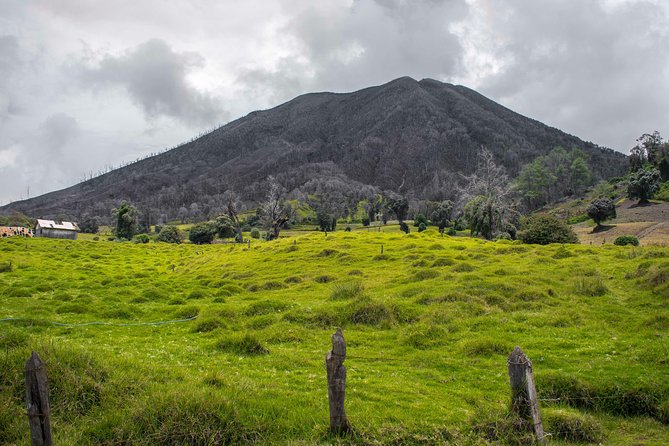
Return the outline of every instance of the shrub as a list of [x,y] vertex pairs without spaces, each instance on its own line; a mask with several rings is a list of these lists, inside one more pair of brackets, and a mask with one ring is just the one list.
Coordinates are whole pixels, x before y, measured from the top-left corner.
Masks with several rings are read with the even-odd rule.
[[261,233],[260,232],[257,228],[253,228],[250,233],[250,236],[254,239],[258,239],[261,237]]
[[150,239],[148,235],[146,234],[138,234],[133,238],[133,242],[137,244],[144,244],[149,243]]
[[543,245],[553,243],[578,243],[578,238],[570,226],[554,217],[549,215],[536,215],[525,219],[522,226],[523,230],[519,232],[518,237],[522,242],[532,244],[539,244]]
[[406,222],[403,221],[399,223],[400,229],[400,230],[406,234],[410,233],[410,229]]
[[447,231],[447,235],[451,236],[455,236],[457,235],[457,231],[455,226],[450,226]]
[[426,224],[422,222],[421,222],[418,227],[418,232],[422,232],[426,230],[427,228]]
[[361,221],[362,225],[366,227],[370,225],[370,221],[369,217],[365,216],[366,217],[363,217]]
[[182,236],[177,227],[170,225],[166,225],[161,228],[156,238],[156,241],[161,242],[178,244],[182,242]]
[[209,222],[203,222],[195,225],[190,229],[189,234],[189,239],[191,243],[198,244],[210,244],[214,239],[216,235],[217,231],[216,227],[213,223]]
[[624,235],[616,238],[614,242],[615,245],[622,246],[628,245],[639,246],[639,239],[635,236],[628,235]]
[[351,228],[350,226],[346,226],[345,228],[345,232],[351,232]]

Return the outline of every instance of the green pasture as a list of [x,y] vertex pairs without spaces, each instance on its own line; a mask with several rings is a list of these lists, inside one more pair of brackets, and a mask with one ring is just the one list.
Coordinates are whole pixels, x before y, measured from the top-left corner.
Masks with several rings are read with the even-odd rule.
[[[378,232],[355,226],[351,232],[294,232],[274,242],[251,241],[251,245],[138,244],[88,240],[0,239],[0,409],[0,444],[28,445],[30,441],[24,407],[23,366],[33,349],[47,362],[51,383],[52,423],[57,445],[63,445],[353,444],[528,444],[507,413],[510,394],[505,359],[518,344],[533,361],[545,428],[552,444],[669,445],[669,249],[655,247],[579,246],[537,246],[444,236],[431,229],[422,233]],[[324,360],[330,346],[330,335],[341,326],[348,345],[346,410],[356,433],[343,439],[328,436],[328,407]]]

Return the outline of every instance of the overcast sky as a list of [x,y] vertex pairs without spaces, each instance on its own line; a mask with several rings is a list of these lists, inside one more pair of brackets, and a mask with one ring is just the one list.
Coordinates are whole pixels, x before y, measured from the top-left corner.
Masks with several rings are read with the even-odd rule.
[[113,0],[0,0],[0,204],[73,185],[91,173],[173,146],[197,134],[258,109],[268,108],[310,91],[352,91],[407,75],[419,80],[427,77],[468,86],[520,113],[593,142],[626,153],[641,133],[657,130],[669,138],[669,0],[227,0]]

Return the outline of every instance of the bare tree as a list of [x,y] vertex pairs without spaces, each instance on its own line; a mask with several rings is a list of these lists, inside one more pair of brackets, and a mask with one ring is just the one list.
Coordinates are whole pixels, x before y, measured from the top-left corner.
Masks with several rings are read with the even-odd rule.
[[478,157],[478,166],[475,172],[468,176],[463,176],[465,182],[464,186],[459,188],[461,203],[467,203],[464,207],[472,232],[483,235],[487,239],[492,239],[495,233],[500,231],[511,216],[515,212],[511,198],[511,191],[509,179],[503,166],[495,165],[493,154],[485,148],[481,148]]
[[284,197],[285,195],[285,188],[272,176],[268,176],[269,189],[266,201],[260,205],[261,217],[262,226],[267,230],[267,240],[273,240],[278,238],[282,226],[289,220],[292,213],[292,209],[289,204],[285,203]]

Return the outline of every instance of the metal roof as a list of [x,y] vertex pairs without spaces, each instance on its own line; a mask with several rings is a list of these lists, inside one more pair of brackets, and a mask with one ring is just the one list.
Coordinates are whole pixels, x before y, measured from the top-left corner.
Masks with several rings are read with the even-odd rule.
[[79,230],[75,223],[69,222],[64,221],[59,224],[52,220],[47,220],[37,219],[37,226],[42,227],[40,228],[56,229],[74,231]]

